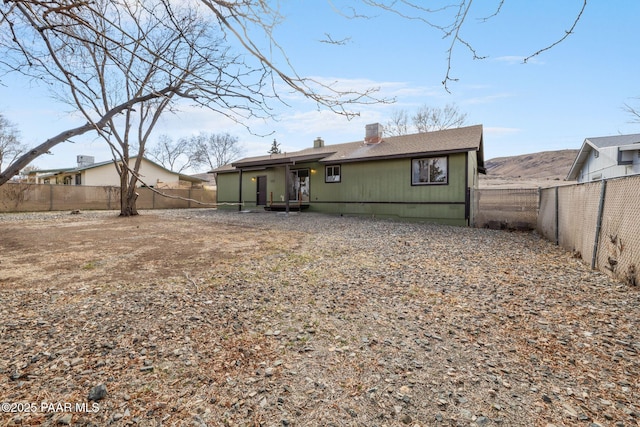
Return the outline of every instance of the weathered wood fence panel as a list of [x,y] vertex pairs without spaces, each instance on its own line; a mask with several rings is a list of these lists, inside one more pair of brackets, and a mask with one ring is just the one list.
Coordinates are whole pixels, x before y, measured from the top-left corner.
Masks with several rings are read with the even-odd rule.
[[[79,210],[116,210],[120,208],[120,189],[116,187],[101,187],[18,183],[6,183],[0,187],[0,212],[25,212]],[[216,197],[216,191],[204,189],[167,189],[157,190],[169,197],[159,194],[148,188],[139,188],[137,205],[138,209],[157,209],[215,207]]]

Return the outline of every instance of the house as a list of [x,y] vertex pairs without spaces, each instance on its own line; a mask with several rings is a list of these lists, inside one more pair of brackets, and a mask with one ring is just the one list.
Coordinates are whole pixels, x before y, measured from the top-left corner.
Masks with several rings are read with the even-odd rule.
[[569,181],[588,182],[636,174],[640,174],[640,134],[629,134],[585,139],[578,153],[566,178]]
[[198,178],[202,180],[202,186],[204,189],[211,190],[216,190],[216,185],[215,178],[214,174],[208,173],[200,173],[196,174],[190,176],[196,178]]
[[327,146],[320,137],[315,140],[312,147],[294,152],[244,158],[212,171],[217,174],[217,200],[219,208],[286,210],[306,209],[310,211],[334,214],[359,215],[425,220],[456,225],[469,225],[474,215],[469,190],[478,187],[478,173],[485,173],[483,149],[483,129],[481,125],[401,136],[384,137],[381,124],[366,125],[364,140]]
[[[77,166],[72,168],[29,171],[28,181],[33,183],[44,184],[79,185],[88,186],[120,186],[120,178],[115,167],[113,160],[95,163],[93,156],[79,155],[77,159]],[[194,177],[173,172],[143,157],[138,174],[143,182],[138,181],[137,186],[147,185],[151,187],[164,188],[172,188],[200,186],[204,180]],[[130,168],[134,167],[137,156],[133,156],[129,160]]]

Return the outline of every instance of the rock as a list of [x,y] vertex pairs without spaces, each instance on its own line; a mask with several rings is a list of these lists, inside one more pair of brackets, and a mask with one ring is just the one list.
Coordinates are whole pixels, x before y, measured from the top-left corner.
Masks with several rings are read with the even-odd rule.
[[57,424],[62,425],[71,425],[72,418],[72,414],[66,414],[62,416],[62,417],[58,419]]
[[578,414],[576,410],[570,405],[567,403],[565,403],[562,405],[564,410],[565,416],[572,418],[578,418]]
[[[640,370],[637,295],[577,261],[568,253],[534,235],[379,221],[326,218],[311,214],[309,224],[289,221],[292,231],[260,226],[270,216],[258,215],[244,228],[233,227],[234,236],[216,234],[225,224],[196,224],[204,240],[192,240],[193,251],[183,254],[199,293],[193,293],[180,274],[165,276],[175,264],[156,264],[158,254],[110,252],[100,243],[96,269],[73,269],[84,264],[49,245],[59,263],[62,276],[48,275],[46,280],[24,279],[16,272],[3,272],[18,286],[2,290],[9,293],[0,306],[0,375],[7,385],[7,397],[52,396],[59,400],[82,400],[98,413],[71,413],[70,425],[98,424],[227,425],[248,425],[259,421],[266,426],[313,425],[443,426],[576,425],[595,427],[633,424],[638,412],[638,391],[632,375]],[[266,256],[227,257],[226,245],[272,230],[279,243],[273,249],[258,238],[248,245]],[[65,413],[25,415],[12,424],[55,425]],[[198,262],[212,248],[203,230],[226,243],[215,246],[225,262]],[[69,233],[68,240],[76,250],[86,250],[85,234]],[[130,254],[141,270],[122,276]],[[21,258],[9,258],[12,266],[33,260],[33,248]],[[158,222],[156,217],[143,231],[137,238],[145,240]],[[98,383],[110,384],[107,389],[86,395]],[[130,223],[109,222],[129,233]],[[315,233],[316,223],[328,235]],[[92,213],[83,212],[85,222]]]
[[103,384],[99,384],[91,389],[88,395],[88,400],[91,401],[97,401],[101,400],[105,398],[107,394],[107,389],[105,385]]
[[472,420],[473,416],[472,412],[467,409],[462,408],[461,410],[460,408],[460,413],[463,418],[467,420]]

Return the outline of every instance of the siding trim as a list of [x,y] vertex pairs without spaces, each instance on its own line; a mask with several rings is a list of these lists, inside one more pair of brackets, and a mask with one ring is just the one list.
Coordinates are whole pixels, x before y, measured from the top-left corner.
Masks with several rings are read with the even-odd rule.
[[310,201],[308,205],[312,206],[315,204],[386,204],[409,205],[466,205],[466,202],[463,201],[449,202],[444,201],[440,202],[424,202],[418,201],[414,202],[408,201],[405,202],[401,201]]

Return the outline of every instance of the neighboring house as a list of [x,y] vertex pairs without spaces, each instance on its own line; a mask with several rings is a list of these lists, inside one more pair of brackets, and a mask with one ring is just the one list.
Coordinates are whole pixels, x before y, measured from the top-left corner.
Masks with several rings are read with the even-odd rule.
[[[94,157],[79,155],[77,159],[77,166],[73,168],[42,170],[36,170],[29,172],[28,177],[29,182],[44,184],[78,185],[89,186],[120,186],[120,178],[115,167],[113,160],[98,163],[94,163]],[[201,186],[204,180],[171,171],[143,157],[140,167],[139,174],[144,183],[138,181],[137,186],[147,185],[151,187],[164,188],[172,188]],[[137,156],[129,158],[130,168],[134,167]]]
[[569,181],[588,182],[636,174],[640,174],[640,134],[631,134],[603,137],[587,138],[583,143],[566,178]]
[[468,225],[473,217],[470,189],[478,187],[478,173],[484,173],[483,130],[481,125],[394,137],[383,137],[381,124],[367,125],[364,141],[332,145],[325,145],[321,138],[315,139],[313,147],[295,152],[245,158],[212,171],[217,174],[217,200],[219,208],[251,209],[257,207],[274,210],[307,209],[311,211],[336,214],[379,216],[426,220],[457,225]]
[[213,190],[217,189],[216,188],[215,175],[211,173],[198,173],[200,174],[196,174],[192,175],[192,177],[201,179],[203,181],[202,185],[204,189]]

